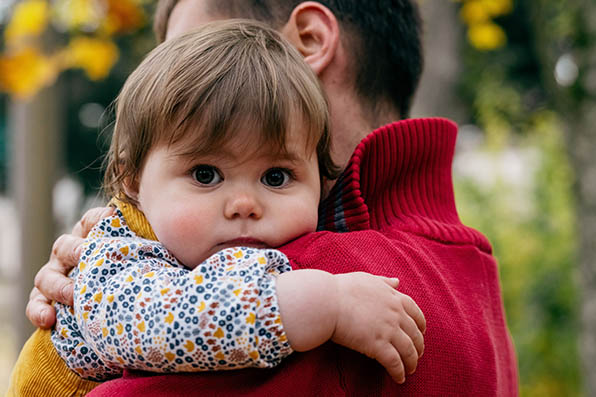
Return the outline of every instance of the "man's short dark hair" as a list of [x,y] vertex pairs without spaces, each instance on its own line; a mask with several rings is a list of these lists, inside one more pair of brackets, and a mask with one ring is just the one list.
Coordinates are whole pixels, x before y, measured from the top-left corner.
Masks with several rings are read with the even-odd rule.
[[[391,104],[403,118],[408,116],[413,97],[422,72],[423,60],[421,41],[421,22],[417,5],[414,0],[320,0],[319,2],[331,10],[339,21],[342,30],[348,34],[351,40],[348,48],[353,54],[354,69],[356,73],[356,92],[373,113],[382,112],[387,104]],[[285,24],[294,8],[303,1],[297,0],[211,0],[208,4],[213,15],[220,15],[232,17],[252,18],[271,24],[277,29]],[[155,22],[157,37],[163,40],[168,21],[158,20],[160,11],[168,16],[177,0],[161,0]]]

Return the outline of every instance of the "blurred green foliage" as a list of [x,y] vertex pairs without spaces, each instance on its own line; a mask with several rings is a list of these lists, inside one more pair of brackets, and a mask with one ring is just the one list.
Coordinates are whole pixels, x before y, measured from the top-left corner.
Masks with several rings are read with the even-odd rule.
[[[60,76],[60,82],[68,91],[67,99],[64,103],[66,116],[64,130],[66,135],[65,160],[68,173],[74,175],[83,183],[85,194],[94,194],[100,189],[103,174],[102,161],[110,142],[112,124],[114,117],[112,105],[127,77],[137,65],[145,54],[156,45],[149,25],[145,25],[139,32],[119,39],[117,43],[122,55],[106,79],[99,82],[90,81],[81,70],[71,70],[64,73]],[[98,123],[98,127],[85,125],[82,121],[80,115],[82,107],[90,103],[98,104],[105,109]]]
[[[515,139],[517,148],[531,148],[538,151],[540,160],[534,174],[534,182],[521,203],[511,197],[519,197],[516,186],[512,186],[507,180],[499,180],[489,188],[484,188],[469,179],[456,179],[456,195],[459,211],[463,222],[484,232],[493,245],[494,253],[499,262],[503,293],[509,326],[517,348],[522,396],[580,396],[580,375],[577,340],[578,332],[578,299],[576,287],[575,228],[574,213],[572,209],[571,174],[564,150],[556,117],[550,113],[542,113],[533,119],[534,129],[526,136]],[[505,144],[511,144],[511,138],[498,137]],[[495,150],[494,146],[487,145],[486,151]]]
[[[581,374],[578,348],[579,312],[576,223],[573,190],[574,176],[566,153],[562,120],[552,109],[552,101],[542,79],[549,71],[541,64],[533,29],[540,21],[531,21],[531,3],[517,0],[511,13],[495,19],[507,34],[507,46],[486,53],[468,45],[463,52],[464,72],[461,77],[460,93],[473,112],[472,121],[486,133],[482,150],[488,154],[513,148],[519,152],[533,152],[538,160],[534,167],[523,171],[530,174],[530,183],[522,189],[503,176],[490,186],[481,186],[468,178],[456,178],[456,192],[458,207],[463,222],[484,232],[492,243],[499,265],[508,322],[517,349],[522,396],[577,396],[582,394]],[[559,7],[554,17],[561,21],[567,20],[565,7]]]

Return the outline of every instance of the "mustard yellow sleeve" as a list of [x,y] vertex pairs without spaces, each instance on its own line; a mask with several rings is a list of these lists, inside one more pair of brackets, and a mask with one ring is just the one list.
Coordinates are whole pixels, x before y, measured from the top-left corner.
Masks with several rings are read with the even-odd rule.
[[69,369],[55,350],[51,340],[51,330],[45,330],[37,329],[23,346],[12,373],[6,397],[25,396],[62,397],[69,396],[84,396],[100,383],[84,380]]

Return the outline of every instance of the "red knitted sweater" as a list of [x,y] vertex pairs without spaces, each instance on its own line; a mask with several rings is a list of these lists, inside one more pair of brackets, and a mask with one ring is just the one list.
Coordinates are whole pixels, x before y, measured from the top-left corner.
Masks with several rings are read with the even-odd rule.
[[400,278],[399,290],[409,295],[418,303],[426,317],[425,352],[414,375],[408,376],[404,385],[395,384],[378,363],[359,354],[331,343],[307,353],[295,353],[274,370],[257,369],[197,374],[151,375],[144,373],[125,372],[124,378],[105,383],[92,391],[91,396],[170,396],[174,395],[229,396],[383,396],[404,394],[410,396],[517,396],[518,378],[515,354],[505,321],[497,269],[488,241],[480,233],[461,224],[455,208],[451,176],[451,166],[457,130],[452,122],[442,119],[404,120],[381,128],[366,137],[357,148],[346,170],[321,207],[320,224],[325,231],[311,234],[280,248],[290,259],[294,268],[316,268],[335,273],[362,271]]

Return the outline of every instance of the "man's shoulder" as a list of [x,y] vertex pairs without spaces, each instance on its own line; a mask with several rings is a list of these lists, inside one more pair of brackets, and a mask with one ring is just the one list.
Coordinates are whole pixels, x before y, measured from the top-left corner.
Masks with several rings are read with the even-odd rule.
[[[410,239],[400,233],[396,236],[383,231],[369,229],[365,230],[342,233],[323,231],[307,234],[279,248],[289,259],[293,268],[316,268],[336,273],[342,271],[366,271],[365,265],[373,260],[391,263],[394,258],[403,256],[406,246],[411,244]],[[425,247],[409,247],[422,252]]]
[[377,230],[370,229],[343,233],[323,231],[305,235],[279,248],[289,259],[293,269],[314,268],[336,273],[362,271],[385,275],[394,275],[401,272],[404,267],[425,269],[421,276],[430,277],[434,274],[445,272],[451,274],[454,270],[453,264],[470,266],[485,266],[488,260],[493,267],[494,259],[490,252],[485,251],[482,246],[471,240],[456,241],[451,239],[442,240],[410,230],[397,228]]

